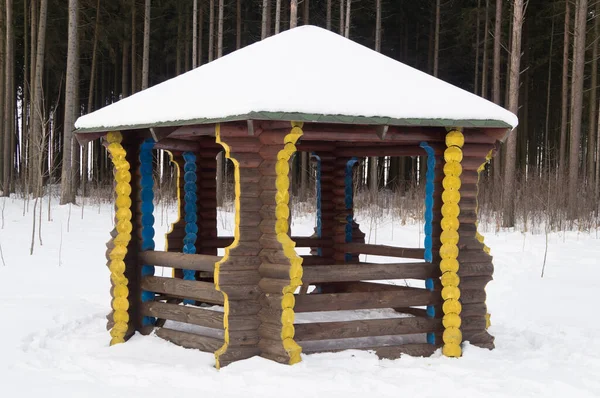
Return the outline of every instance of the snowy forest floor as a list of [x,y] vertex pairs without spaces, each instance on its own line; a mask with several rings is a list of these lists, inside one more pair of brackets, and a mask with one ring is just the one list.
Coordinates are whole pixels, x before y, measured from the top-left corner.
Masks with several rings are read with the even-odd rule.
[[[496,350],[490,351],[466,345],[461,360],[445,358],[438,352],[429,358],[404,357],[396,361],[380,360],[370,352],[352,351],[330,354],[303,355],[303,363],[287,367],[258,357],[235,363],[219,371],[215,370],[213,355],[175,346],[155,336],[135,336],[127,343],[109,348],[105,316],[110,311],[109,272],[105,264],[104,252],[113,217],[110,205],[86,206],[82,220],[80,207],[52,207],[50,222],[45,204],[42,220],[42,247],[37,237],[33,256],[29,255],[32,230],[31,212],[23,217],[23,201],[10,198],[0,205],[2,216],[0,243],[4,261],[0,265],[0,312],[3,324],[0,330],[0,390],[5,397],[192,397],[207,397],[206,392],[221,397],[259,396],[264,397],[363,397],[370,396],[469,397],[600,396],[600,318],[596,314],[595,305],[600,289],[600,240],[597,233],[553,233],[548,236],[548,250],[545,277],[540,279],[547,236],[505,231],[484,234],[494,256],[495,280],[488,285],[488,308],[492,315],[490,333],[496,337]],[[377,220],[358,218],[371,243],[417,246],[422,241],[421,226],[417,224],[402,225],[391,218]],[[174,215],[159,206],[156,211],[157,237],[162,237]],[[315,220],[305,215],[294,220],[294,234],[310,235]],[[231,231],[232,214],[220,213],[219,225],[224,235]],[[156,249],[162,249],[163,241],[159,238]]]

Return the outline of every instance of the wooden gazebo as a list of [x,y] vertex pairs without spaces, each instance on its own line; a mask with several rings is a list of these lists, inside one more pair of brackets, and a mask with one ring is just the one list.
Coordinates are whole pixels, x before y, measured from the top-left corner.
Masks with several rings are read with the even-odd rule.
[[[483,99],[409,67],[326,30],[307,25],[281,33],[78,119],[76,137],[83,143],[103,137],[115,166],[116,224],[107,253],[112,283],[111,344],[124,342],[136,332],[157,335],[182,346],[215,353],[217,367],[257,355],[283,363],[298,363],[300,354],[356,348],[374,350],[379,356],[430,355],[439,347],[446,356],[460,357],[462,341],[492,349],[494,339],[486,330],[489,322],[485,289],[493,274],[492,258],[477,231],[477,188],[479,173],[497,146],[518,123],[515,115]],[[420,156],[427,155],[424,249],[365,245],[363,235],[353,219],[351,168],[358,156]],[[290,159],[298,151],[311,152],[319,162],[317,231],[314,237],[293,237],[289,232]],[[167,236],[167,252],[154,251],[152,150],[169,150],[178,168],[180,218]],[[234,166],[235,204],[235,236],[217,236],[216,157],[222,150]],[[296,313],[391,309],[378,318],[295,323]],[[385,255],[413,261],[384,264],[359,262],[359,254]],[[411,279],[425,281],[423,289],[373,281]],[[155,266],[174,268],[173,277],[155,276]],[[311,247],[313,255],[299,257],[294,247]],[[319,286],[309,294],[301,285]],[[217,256],[217,248],[225,248],[225,255]]]

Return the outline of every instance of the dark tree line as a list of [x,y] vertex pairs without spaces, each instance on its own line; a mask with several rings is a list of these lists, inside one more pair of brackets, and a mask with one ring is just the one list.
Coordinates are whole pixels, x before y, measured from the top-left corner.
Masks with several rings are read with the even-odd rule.
[[[490,199],[500,197],[494,208],[503,211],[505,225],[513,225],[518,199],[535,183],[556,193],[552,203],[574,218],[585,216],[585,212],[597,210],[600,180],[597,78],[600,0],[414,0],[410,1],[378,0],[81,0],[0,0],[0,186],[4,195],[15,191],[44,195],[44,187],[62,181],[61,202],[74,202],[76,193],[85,194],[88,188],[109,183],[111,174],[106,153],[97,141],[81,149],[72,139],[72,124],[78,116],[99,108],[297,24],[311,24],[331,29],[377,51],[484,97],[518,113],[521,125],[485,174]],[[420,159],[367,159],[359,183],[373,189],[404,189],[419,182]],[[301,192],[307,190],[309,159],[298,157],[298,187]],[[539,200],[548,207],[550,200]]]

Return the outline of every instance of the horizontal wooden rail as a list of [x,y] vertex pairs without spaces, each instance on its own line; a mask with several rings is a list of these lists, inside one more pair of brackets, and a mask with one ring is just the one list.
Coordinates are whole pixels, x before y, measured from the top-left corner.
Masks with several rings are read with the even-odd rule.
[[212,353],[219,349],[223,344],[225,340],[212,337],[204,336],[192,333],[184,332],[166,328],[160,328],[156,330],[156,335],[179,346],[196,349],[206,352]]
[[441,298],[439,292],[431,292],[424,289],[412,288],[406,288],[400,290],[373,292],[343,293],[322,294],[296,295],[294,312],[307,312],[330,311],[368,309],[391,308],[428,305],[437,304],[441,302]]
[[349,349],[356,349],[366,351],[374,351],[379,358],[386,359],[396,359],[403,355],[408,355],[416,357],[429,357],[442,345],[434,345],[422,343],[423,344],[406,344],[391,346],[380,346],[353,348],[353,347],[334,349],[327,349],[326,347],[317,345],[312,345],[309,347],[303,347],[302,351],[306,354],[325,352],[337,352]]
[[295,324],[295,335],[294,339],[298,341],[321,340],[375,336],[401,335],[443,331],[443,326],[440,319],[430,319],[414,317],[401,318],[362,320],[339,322],[327,322]]
[[346,243],[338,246],[340,251],[343,251],[348,253],[372,255],[417,259],[424,259],[424,248],[403,248],[390,246],[359,243]]
[[219,261],[222,257],[209,255],[193,254],[188,254],[172,252],[154,251],[144,251],[139,254],[140,261],[145,264],[166,267],[199,271],[214,272],[214,264]]
[[224,301],[222,293],[216,290],[213,283],[205,282],[183,280],[181,279],[150,276],[142,278],[141,289],[152,292],[165,294],[177,298],[190,299],[205,302],[224,305]]
[[[303,237],[290,237],[296,243],[296,247],[328,247],[332,246],[331,240],[323,238]],[[215,248],[224,248],[230,246],[233,242],[233,237],[219,237],[215,238],[205,239],[199,238],[197,242],[204,247]]]
[[430,263],[394,263],[392,264],[351,264],[329,265],[322,265],[310,267],[305,267],[302,279],[304,283],[331,282],[346,282],[364,280],[406,279],[422,279],[433,278],[439,274],[439,267]]
[[223,313],[217,311],[213,311],[201,308],[191,307],[153,301],[154,302],[146,302],[142,304],[142,315],[147,316],[201,326],[211,328],[220,329],[224,329],[223,320]]

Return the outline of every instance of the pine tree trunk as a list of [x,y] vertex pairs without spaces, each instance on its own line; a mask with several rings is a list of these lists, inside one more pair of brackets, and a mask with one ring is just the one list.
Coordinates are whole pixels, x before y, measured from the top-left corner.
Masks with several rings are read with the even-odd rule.
[[[591,74],[591,84],[589,108],[589,122],[588,139],[587,162],[587,182],[589,187],[593,186],[595,179],[595,171],[596,129],[597,116],[596,115],[597,109],[596,102],[597,104],[598,60],[598,42],[600,30],[600,17],[596,13],[594,16],[594,27]],[[598,7],[598,1],[595,6]]]
[[345,5],[345,0],[339,0],[339,6],[340,4],[339,11],[339,34],[343,36],[345,32],[345,28],[344,24],[345,20],[344,13],[345,8],[344,3]]
[[567,136],[568,126],[569,104],[568,93],[569,95],[569,82],[568,78],[569,74],[570,37],[570,0],[565,0],[565,11],[564,34],[563,60],[562,81],[562,89],[561,122],[559,152],[559,178],[565,177],[567,156]]
[[148,88],[149,80],[149,63],[150,41],[150,24],[151,4],[151,0],[145,0],[144,19],[144,28],[143,51],[142,78],[142,90]]
[[[75,79],[78,66],[77,52],[78,38],[77,32],[78,26],[78,0],[69,0],[69,16],[68,39],[67,66],[66,74],[65,91],[64,123],[63,132],[63,151],[61,181],[61,193],[60,204],[75,203],[75,199],[73,183],[72,152],[72,147],[75,112],[76,103],[74,103],[76,86],[79,84]],[[88,108],[91,108],[92,97],[88,97]],[[93,84],[92,82],[89,89],[93,90]],[[95,60],[95,54],[94,53],[92,64]],[[90,80],[94,81],[93,74]],[[94,69],[94,65],[92,65],[92,70]]]
[[43,96],[43,81],[46,29],[48,0],[40,0],[39,15],[36,51],[36,61],[34,87],[34,103],[32,107],[33,117],[32,140],[32,190],[35,198],[42,196],[42,172],[44,151],[45,133],[45,116]]
[[[4,101],[7,96],[8,90],[5,86],[5,67],[7,63],[6,59],[5,44],[5,14],[6,16],[5,7],[6,3],[0,0],[0,143],[4,143],[4,134],[6,134],[4,127]],[[0,150],[0,176],[3,176],[4,164],[4,151]],[[3,183],[0,187],[3,195],[9,195],[5,191]]]
[[180,75],[182,72],[182,59],[183,35],[184,17],[182,9],[183,7],[181,2],[177,2],[177,34],[176,57],[176,76]]
[[202,61],[203,41],[203,32],[204,22],[203,24],[204,10],[203,3],[201,3],[199,8],[198,25],[198,59],[197,64],[198,66],[202,65]]
[[[518,106],[520,81],[521,40],[523,22],[524,18],[524,9],[523,0],[514,0],[512,32],[512,38],[509,77],[509,90],[508,109],[516,115],[518,112]],[[514,131],[507,140],[505,156],[503,200],[504,213],[503,224],[504,227],[513,227],[515,222],[514,207],[514,203],[516,180],[516,154],[517,135]]]
[[310,0],[304,0],[303,19],[303,24],[308,26],[310,18],[309,17],[309,8]]
[[570,153],[569,164],[569,208],[568,210],[570,219],[574,219],[577,213],[577,199],[579,192],[578,185],[580,159],[581,134],[583,106],[583,91],[584,79],[585,57],[587,10],[588,0],[577,0],[576,5],[576,11],[574,29],[573,66],[572,79],[571,127]]
[[281,22],[281,0],[276,0],[275,22],[275,34],[277,34],[280,32]]
[[219,0],[218,19],[218,23],[217,46],[217,58],[218,58],[222,57],[223,53],[223,30],[224,20],[223,22],[224,16],[224,0]]
[[131,27],[131,94],[135,94],[137,91],[137,46],[136,21],[137,17],[136,6],[136,0],[132,0],[131,7],[132,12],[131,13],[132,20]]
[[192,37],[192,67],[194,70],[197,66],[197,62],[198,56],[197,57],[198,43],[198,0],[193,0],[193,8]]
[[121,89],[122,93],[121,93],[123,98],[127,97],[128,94],[129,82],[128,78],[129,74],[129,41],[124,40],[122,44],[122,64],[121,75],[122,73],[121,81],[122,85]]
[[489,15],[489,0],[486,0],[485,15],[484,33],[483,48],[483,59],[482,72],[481,95],[484,98],[488,98],[488,47]]
[[350,38],[350,31],[351,11],[351,6],[352,0],[347,0],[347,6],[345,16],[344,30],[345,29],[344,35],[346,38]]
[[439,51],[440,29],[441,7],[440,0],[436,0],[435,26],[434,41],[434,59],[433,74],[436,78],[438,76],[439,62]]
[[295,28],[297,25],[297,18],[298,4],[298,0],[291,0],[290,3],[290,29]]
[[332,0],[327,0],[326,5],[326,28],[327,30],[331,30],[332,28]]
[[494,34],[493,75],[493,81],[492,94],[493,102],[500,105],[501,99],[501,79],[500,75],[501,69],[501,47],[502,25],[502,0],[496,0],[496,5],[495,28]]
[[476,21],[476,39],[475,43],[476,49],[475,65],[474,80],[474,94],[478,95],[479,89],[479,69],[480,47],[480,14],[481,0],[478,0],[477,4]]
[[262,11],[261,32],[261,40],[263,40],[267,37],[268,23],[268,4],[269,0],[263,0],[262,3]]
[[29,85],[30,89],[29,120],[27,135],[27,154],[26,158],[27,166],[25,169],[27,174],[24,179],[27,193],[33,193],[33,183],[35,164],[34,157],[35,153],[34,148],[34,144],[35,140],[34,135],[35,114],[34,110],[35,104],[35,82],[37,59],[36,61],[37,51],[37,45],[39,0],[31,0],[30,41],[30,52]]
[[214,32],[215,28],[214,19],[214,0],[210,0],[209,5],[209,30],[208,53],[208,62],[212,62],[213,61],[214,49]]
[[13,0],[6,0],[5,7],[5,28],[6,32],[5,43],[5,62],[4,71],[5,75],[4,84],[5,91],[4,106],[4,115],[3,158],[3,180],[2,189],[4,197],[10,195],[12,164],[13,151],[12,150],[12,143],[14,135],[15,117],[15,97],[14,82],[15,78],[14,69],[14,30],[13,7]]
[[[237,0],[236,5],[236,49],[240,49],[241,48],[242,38],[242,13],[241,0]],[[280,0],[278,0],[279,5],[280,4]]]

